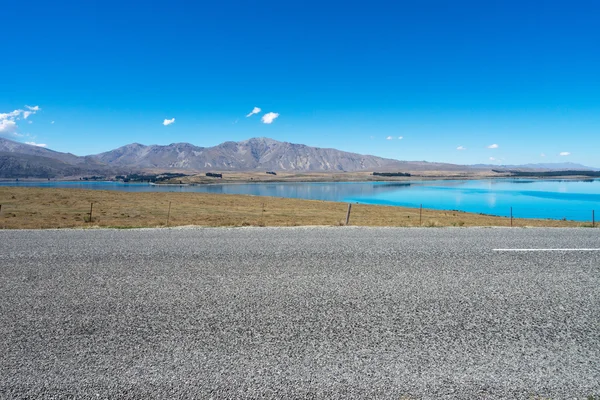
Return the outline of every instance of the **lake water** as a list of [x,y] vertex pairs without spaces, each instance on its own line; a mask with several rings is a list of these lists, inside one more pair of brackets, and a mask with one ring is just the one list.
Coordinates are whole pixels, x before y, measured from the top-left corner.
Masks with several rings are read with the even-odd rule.
[[418,207],[446,210],[457,210],[503,216],[509,216],[511,206],[514,216],[520,218],[545,218],[590,221],[593,209],[600,213],[600,180],[546,180],[501,179],[497,180],[450,180],[428,181],[318,183],[275,183],[223,184],[188,186],[166,186],[135,183],[101,182],[0,182],[0,186],[75,188],[137,192],[190,192],[240,194],[336,201],[399,206]]

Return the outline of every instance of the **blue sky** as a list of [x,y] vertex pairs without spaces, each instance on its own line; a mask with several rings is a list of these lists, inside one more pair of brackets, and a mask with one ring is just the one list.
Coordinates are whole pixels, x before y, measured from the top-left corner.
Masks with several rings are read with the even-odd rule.
[[[279,140],[408,160],[440,161],[464,164],[484,163],[575,162],[600,167],[600,40],[599,1],[492,1],[303,1],[299,2],[263,1],[69,1],[34,1],[4,3],[0,28],[4,58],[0,66],[0,136],[47,145],[51,149],[85,155],[109,150],[129,143],[158,144],[189,142],[203,147],[262,135]],[[261,120],[268,113],[279,114],[268,124]],[[262,112],[247,117],[256,106]],[[24,111],[35,112],[24,119]]]

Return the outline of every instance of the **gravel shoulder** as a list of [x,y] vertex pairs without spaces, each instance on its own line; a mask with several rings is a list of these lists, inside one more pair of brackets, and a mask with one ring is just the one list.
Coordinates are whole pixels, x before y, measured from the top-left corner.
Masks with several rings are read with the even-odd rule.
[[26,230],[0,231],[0,398],[403,398],[586,398],[600,393],[600,251],[526,252],[497,252],[493,249],[528,248],[600,248],[597,229],[349,228],[300,227],[296,228],[195,228],[116,230]]

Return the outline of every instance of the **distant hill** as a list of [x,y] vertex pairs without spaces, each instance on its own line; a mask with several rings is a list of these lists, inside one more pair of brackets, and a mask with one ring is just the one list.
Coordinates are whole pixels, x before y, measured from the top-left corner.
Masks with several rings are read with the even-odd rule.
[[40,147],[12,141],[4,138],[0,138],[0,178],[6,179],[21,178],[54,178],[68,176],[99,175],[109,176],[119,172],[114,168],[100,162],[91,156],[81,157],[68,153],[62,153]]
[[33,156],[37,156],[49,158],[61,161],[68,164],[75,165],[86,165],[99,167],[104,165],[91,156],[80,157],[70,153],[64,153],[55,151],[41,147],[17,142],[2,138],[0,138],[0,152],[9,153],[14,153]]
[[4,179],[27,178],[54,178],[68,176],[99,175],[113,175],[112,169],[108,167],[92,167],[88,165],[82,164],[73,165],[53,158],[32,155],[4,152],[0,152],[0,178]]
[[539,169],[558,170],[586,170],[599,171],[600,169],[586,166],[581,164],[569,162],[562,163],[548,163],[526,164],[521,165],[518,167],[525,168]]
[[600,169],[586,166],[581,164],[569,162],[562,163],[534,163],[518,165],[501,165],[483,164],[479,164],[471,165],[471,167],[482,168],[491,168],[499,170],[500,169],[510,169],[514,170],[516,169],[539,170],[581,170],[600,171]]

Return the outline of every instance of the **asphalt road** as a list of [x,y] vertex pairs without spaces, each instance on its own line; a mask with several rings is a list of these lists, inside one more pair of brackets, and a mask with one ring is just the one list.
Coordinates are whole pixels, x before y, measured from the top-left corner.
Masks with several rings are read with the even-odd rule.
[[[600,395],[600,251],[570,251],[566,249],[600,249],[600,229],[412,229],[339,227],[335,228],[272,228],[0,231],[0,398],[531,398],[583,398]],[[559,251],[494,251],[494,249],[564,249]]]

